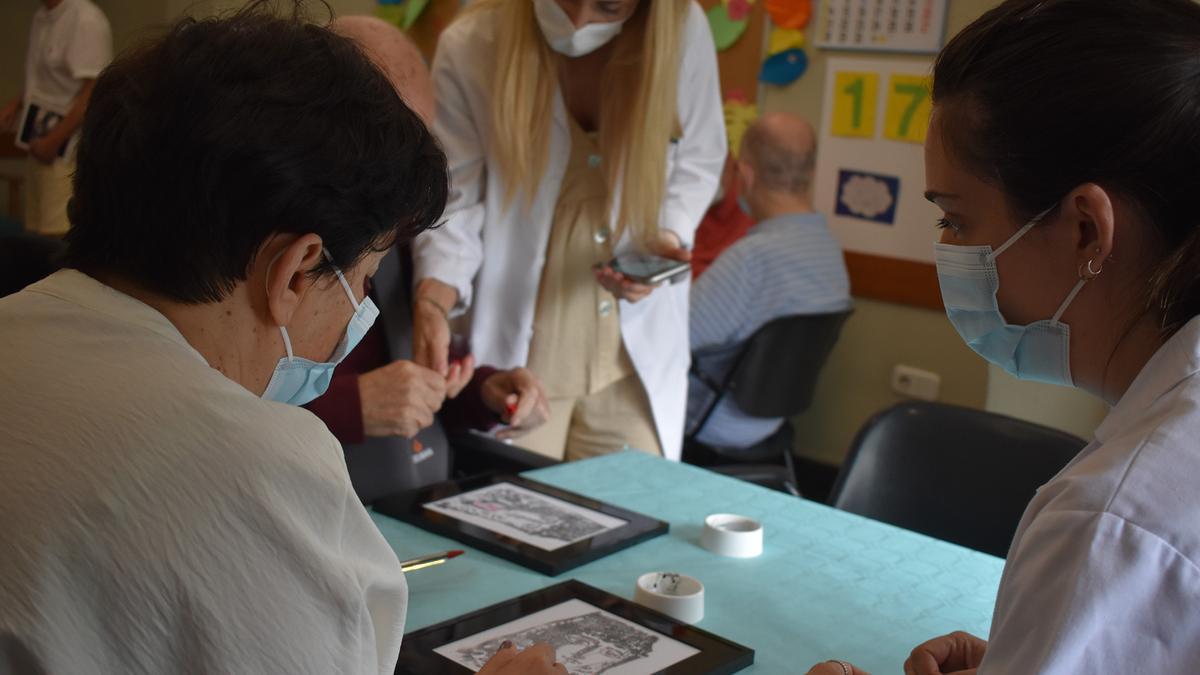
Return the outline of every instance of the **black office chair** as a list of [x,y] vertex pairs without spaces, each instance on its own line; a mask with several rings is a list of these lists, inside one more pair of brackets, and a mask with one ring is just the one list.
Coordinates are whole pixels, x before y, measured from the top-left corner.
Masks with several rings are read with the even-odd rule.
[[852,310],[837,313],[787,316],[766,323],[749,339],[723,381],[716,382],[694,367],[692,372],[716,394],[685,439],[684,461],[702,466],[718,472],[799,496],[792,454],[794,434],[791,424],[787,421],[769,438],[749,448],[722,448],[705,445],[696,440],[719,403],[727,396],[731,396],[739,409],[748,415],[765,418],[791,417],[807,410],[811,405],[818,377],[840,334],[841,329]]
[[879,413],[865,424],[858,434],[831,493],[830,504],[836,507],[1004,558],[1024,510],[1038,488],[1059,472],[1087,443],[1070,434],[1006,416],[945,404],[915,401],[902,403]]

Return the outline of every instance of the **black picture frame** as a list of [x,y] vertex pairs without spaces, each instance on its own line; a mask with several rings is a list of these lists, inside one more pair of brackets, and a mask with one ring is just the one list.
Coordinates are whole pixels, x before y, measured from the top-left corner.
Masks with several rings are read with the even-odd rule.
[[[663,521],[552,486],[515,475],[505,474],[491,474],[443,482],[383,498],[374,502],[373,507],[378,512],[516,563],[549,576],[557,576],[579,566],[667,533],[670,525]],[[573,505],[626,521],[623,526],[565,546],[551,552],[448,515],[426,509],[425,504],[501,483],[507,483],[568,502]]]
[[754,663],[754,650],[706,631],[678,621],[666,615],[578,581],[573,579],[511,599],[405,635],[395,671],[396,675],[461,675],[472,671],[438,654],[434,650],[442,646],[502,625],[573,599],[578,599],[698,650],[700,652],[659,672],[665,675],[727,675],[745,669]]

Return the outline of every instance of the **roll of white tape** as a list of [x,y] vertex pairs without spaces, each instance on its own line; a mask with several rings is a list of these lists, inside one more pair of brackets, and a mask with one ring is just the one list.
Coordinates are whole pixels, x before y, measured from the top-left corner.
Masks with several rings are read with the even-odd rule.
[[693,624],[699,622],[704,617],[704,587],[700,581],[690,576],[672,572],[652,572],[641,575],[636,581],[634,601],[645,606],[663,613],[684,623]]
[[759,556],[763,549],[763,528],[759,522],[747,517],[730,514],[714,514],[706,517],[701,537],[701,543],[703,547],[715,553],[726,556],[744,558]]

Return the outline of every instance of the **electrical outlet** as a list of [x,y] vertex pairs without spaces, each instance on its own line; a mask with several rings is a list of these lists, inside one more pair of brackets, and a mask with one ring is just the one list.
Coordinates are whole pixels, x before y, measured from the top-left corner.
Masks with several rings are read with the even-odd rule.
[[922,400],[933,401],[937,400],[940,392],[940,375],[936,373],[901,364],[894,367],[891,380],[891,386],[894,391],[904,396]]

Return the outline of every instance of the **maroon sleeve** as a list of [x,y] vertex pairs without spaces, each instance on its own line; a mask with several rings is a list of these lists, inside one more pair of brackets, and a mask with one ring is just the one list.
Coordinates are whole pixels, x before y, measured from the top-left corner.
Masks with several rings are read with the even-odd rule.
[[472,429],[486,431],[491,429],[501,422],[499,415],[489,409],[484,402],[482,394],[483,382],[498,370],[489,366],[479,366],[470,381],[455,399],[447,399],[440,414],[443,423],[450,431],[461,431]]
[[342,444],[358,444],[364,442],[365,438],[357,372],[348,372],[341,374],[335,372],[329,388],[326,393],[304,406],[322,420]]

